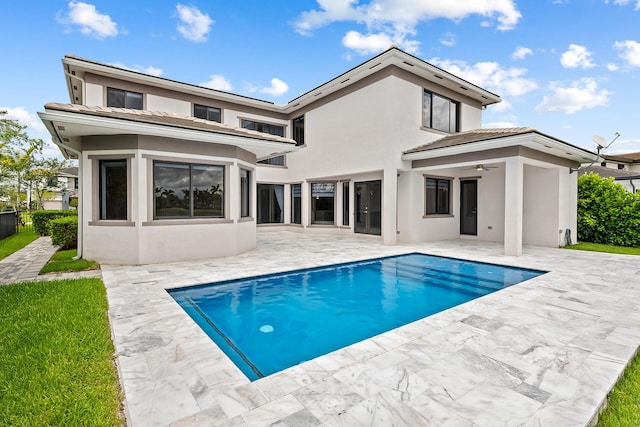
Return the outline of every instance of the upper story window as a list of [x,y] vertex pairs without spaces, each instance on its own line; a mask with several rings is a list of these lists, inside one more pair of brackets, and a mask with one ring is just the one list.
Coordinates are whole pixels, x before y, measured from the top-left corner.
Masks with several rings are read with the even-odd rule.
[[272,165],[279,166],[285,166],[285,160],[286,156],[284,155],[274,157],[258,161],[257,163],[262,164]]
[[304,132],[304,116],[302,116],[292,120],[292,137],[296,142],[296,146],[305,145]]
[[284,137],[284,126],[259,122],[245,119],[241,119],[241,127],[247,129],[269,134]]
[[459,128],[458,123],[458,117],[459,103],[428,91],[424,89],[423,102],[423,126],[449,133],[458,132]]
[[143,110],[143,94],[114,88],[107,88],[107,107],[124,108]]
[[196,104],[194,104],[194,117],[212,121],[220,123],[221,121],[221,108],[212,107]]

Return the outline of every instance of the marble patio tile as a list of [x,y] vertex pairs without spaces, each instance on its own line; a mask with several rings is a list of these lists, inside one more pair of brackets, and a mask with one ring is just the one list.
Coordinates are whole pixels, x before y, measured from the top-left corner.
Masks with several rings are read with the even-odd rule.
[[399,400],[397,394],[382,392],[374,397],[366,400],[348,409],[347,412],[351,417],[364,426],[380,427],[393,426],[403,427],[426,426],[433,425],[426,416]]
[[300,384],[285,370],[278,373],[273,374],[268,377],[273,385],[283,392],[285,394],[289,394],[296,390],[301,388]]
[[452,405],[453,410],[473,423],[483,427],[493,427],[497,425],[512,426],[518,426],[528,419],[541,407],[541,403],[512,390],[497,386],[485,384],[481,384],[455,401]]
[[620,326],[614,327],[610,334],[606,337],[606,341],[612,343],[621,345],[627,347],[633,347],[637,348],[640,344],[640,329],[636,327],[624,326]]
[[272,401],[284,396],[284,392],[277,387],[277,386],[272,383],[269,377],[265,377],[252,382],[262,393],[268,401]]
[[294,414],[305,409],[303,405],[292,395],[287,395],[276,400],[272,401],[253,410],[242,414],[242,417],[248,426],[267,426],[277,422]]
[[226,417],[230,419],[248,412],[251,408],[244,397],[237,393],[235,389],[226,390],[214,393],[214,398],[226,416]]
[[194,414],[175,421],[168,425],[171,427],[207,427],[246,426],[243,419],[240,416],[233,419],[228,419],[220,407],[217,403],[206,409]]
[[312,427],[319,426],[321,423],[310,411],[305,408],[294,413],[272,424],[273,427]]
[[236,388],[235,387],[235,391],[239,397],[240,396],[245,404],[249,409],[253,409],[257,407],[265,404],[269,401],[259,388],[253,383],[249,383]]
[[321,419],[331,415],[335,415],[363,401],[363,397],[349,389],[342,383],[335,378],[330,377],[321,381],[295,391],[292,395],[318,418]]
[[582,427],[587,426],[590,418],[578,409],[561,407],[553,405],[544,405],[534,413],[532,417],[525,421],[521,426],[526,427],[562,426],[565,427]]
[[626,364],[635,353],[638,347],[639,340],[635,344],[625,345],[616,343],[611,341],[600,339],[590,336],[581,335],[572,340],[572,345],[594,353],[600,354],[607,358],[615,359],[621,363]]

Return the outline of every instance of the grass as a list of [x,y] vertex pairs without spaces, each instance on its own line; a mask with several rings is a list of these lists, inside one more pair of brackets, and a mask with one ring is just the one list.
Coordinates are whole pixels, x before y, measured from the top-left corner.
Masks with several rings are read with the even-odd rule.
[[105,289],[101,280],[92,278],[15,284],[0,287],[0,383],[0,425],[23,426],[47,426],[54,425],[77,426],[116,426],[124,424],[120,409],[121,395],[113,360],[114,350],[107,317],[107,302]]
[[640,248],[636,247],[626,247],[610,245],[584,242],[581,242],[576,244],[564,247],[567,249],[575,249],[580,250],[600,252],[620,254],[640,255]]
[[44,267],[40,270],[40,274],[43,274],[55,272],[66,272],[77,271],[94,270],[99,268],[99,264],[94,261],[82,259],[74,260],[73,259],[77,254],[77,249],[71,249],[69,250],[60,250],[55,253]]
[[637,355],[625,371],[623,375],[614,388],[610,393],[608,397],[609,402],[608,407],[599,415],[597,427],[635,427],[640,425],[640,356]]
[[0,240],[0,260],[3,259],[26,246],[30,243],[36,240],[40,236],[34,231],[22,231]]

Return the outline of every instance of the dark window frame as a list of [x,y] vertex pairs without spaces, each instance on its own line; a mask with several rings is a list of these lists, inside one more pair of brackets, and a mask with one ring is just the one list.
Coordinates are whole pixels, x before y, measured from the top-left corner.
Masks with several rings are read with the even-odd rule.
[[277,124],[269,123],[246,119],[241,119],[240,122],[241,128],[252,130],[263,133],[284,137],[285,131],[285,126]]
[[[140,110],[144,110],[144,94],[139,92],[130,91],[122,89],[110,87],[107,87],[106,106],[116,108],[124,108]],[[117,94],[122,96],[122,103],[118,102],[116,98]],[[131,104],[135,101],[136,104],[139,98],[139,105],[134,105]],[[136,95],[134,97],[130,95]]]
[[292,119],[292,139],[296,141],[296,146],[300,146],[305,145],[305,115]]
[[[257,197],[258,201],[257,214],[257,224],[283,224],[285,215],[284,214],[284,184],[257,183]],[[268,200],[264,200],[262,196],[264,191],[268,191]],[[282,193],[282,204],[278,199],[278,193]],[[277,188],[282,191],[276,191]]]
[[290,220],[291,224],[295,224],[300,225],[302,224],[302,184],[298,183],[293,183],[295,184],[291,184],[291,218]]
[[[452,193],[451,189],[453,180],[451,178],[435,177],[431,177],[427,176],[424,183],[425,187],[425,216],[442,215],[451,215],[452,197]],[[441,192],[443,192],[446,191],[446,195],[443,197]],[[430,196],[430,189],[433,194]],[[428,185],[432,183],[431,187]]]
[[[454,133],[459,132],[460,126],[460,103],[447,97],[441,95],[430,91],[426,89],[423,89],[422,120],[422,126],[428,128],[448,133]],[[434,125],[434,99],[448,102],[448,116],[446,129],[444,126],[439,126],[436,122]],[[427,115],[426,100],[429,99],[429,110]],[[455,116],[452,121],[451,116],[452,108],[453,108]]]
[[[310,182],[311,206],[311,225],[336,225],[336,182]],[[332,196],[321,196],[317,193],[323,193],[319,191],[321,187],[315,187],[318,186],[332,186]],[[328,205],[328,201],[330,198],[331,209],[318,209],[318,207],[323,207],[323,205]],[[322,216],[326,218],[319,218],[319,212],[324,212]],[[328,212],[332,212],[330,218],[329,217]]]
[[350,226],[350,212],[349,208],[350,200],[350,192],[349,190],[350,186],[350,182],[346,181],[342,183],[342,204],[343,202],[342,211],[342,226]]
[[[98,219],[102,221],[107,221],[111,220],[124,221],[128,220],[128,166],[129,168],[127,159],[105,159],[98,161],[98,168],[99,172],[98,177]],[[121,180],[117,184],[118,188],[113,191],[107,189],[109,177],[108,169],[112,170],[116,168],[121,168],[123,176],[117,177]],[[115,201],[111,198],[115,196],[117,199],[124,198],[124,202],[120,201]]]
[[[153,216],[154,220],[178,219],[222,219],[226,218],[225,188],[226,186],[226,168],[224,165],[181,162],[176,161],[154,160],[152,168],[153,178],[152,177],[153,187]],[[181,169],[188,168],[189,172],[189,198],[188,215],[158,215],[158,205],[156,167],[161,165],[168,165],[172,167],[180,166]],[[216,168],[221,172],[222,180],[219,190],[220,192],[219,199],[221,203],[219,215],[200,215],[196,214],[196,210],[194,192],[194,170],[199,170],[199,168]],[[213,193],[215,194],[218,190]]]
[[[210,121],[221,123],[222,117],[222,109],[217,107],[207,106],[202,104],[198,104],[194,103],[193,106],[193,117],[199,118]],[[198,111],[198,109],[204,109],[204,111]]]
[[248,170],[249,169],[240,168],[240,218],[246,218],[251,217],[251,179],[252,171]]

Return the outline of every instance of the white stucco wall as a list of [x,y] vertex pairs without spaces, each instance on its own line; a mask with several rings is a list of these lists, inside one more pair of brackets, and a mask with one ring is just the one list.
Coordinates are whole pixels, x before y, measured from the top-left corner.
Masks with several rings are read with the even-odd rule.
[[523,244],[527,245],[548,246],[559,246],[560,228],[559,217],[560,213],[559,198],[560,185],[559,178],[559,168],[548,169],[524,164],[524,189],[523,212]]
[[169,112],[188,117],[193,116],[192,111],[191,103],[189,102],[151,94],[146,94],[146,110],[153,111]]
[[104,86],[100,84],[90,83],[88,81],[85,85],[85,105],[96,106],[103,106],[107,104],[104,100]]

